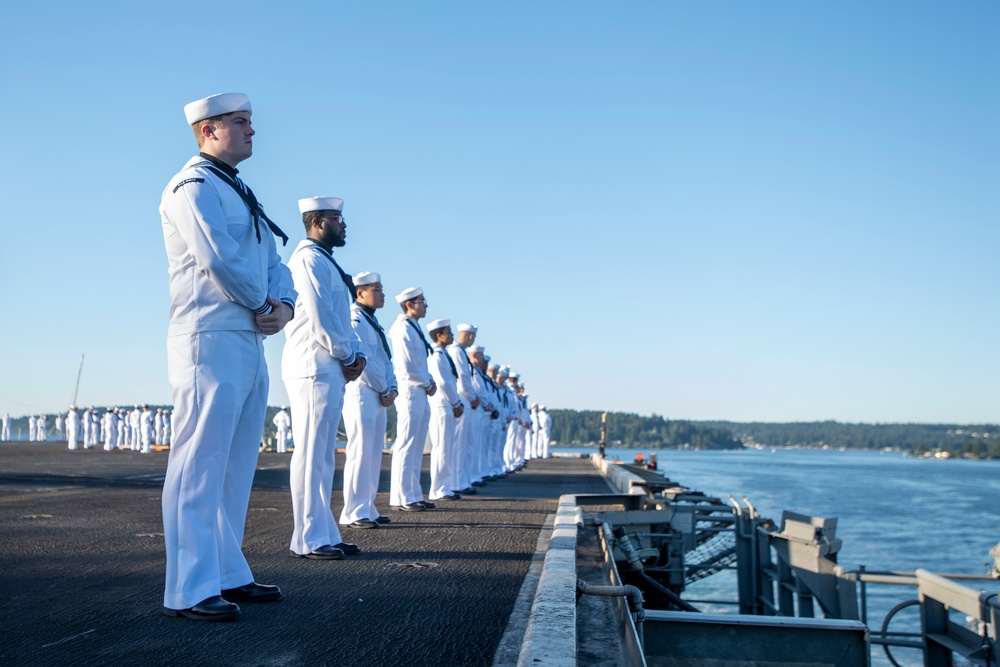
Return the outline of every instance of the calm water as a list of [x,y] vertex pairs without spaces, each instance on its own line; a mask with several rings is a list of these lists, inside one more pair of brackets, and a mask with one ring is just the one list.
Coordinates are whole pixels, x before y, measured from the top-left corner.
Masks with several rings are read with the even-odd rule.
[[[922,568],[941,573],[984,574],[992,560],[988,553],[1000,539],[1000,461],[935,460],[906,458],[900,453],[853,452],[782,449],[709,452],[687,451],[657,451],[659,470],[674,481],[713,496],[746,496],[762,515],[780,522],[782,509],[814,516],[838,518],[837,537],[844,542],[837,561],[846,569],[893,570],[911,571]],[[913,587],[869,587],[869,624],[877,627],[888,610],[898,602],[917,597]],[[708,599],[735,599],[735,573],[723,572],[689,587],[685,597]],[[637,452],[649,456],[650,450],[607,450],[607,456],[631,462]],[[905,629],[896,624],[919,624],[917,614],[908,612],[893,623],[892,629]],[[996,582],[966,582],[970,587],[997,591]],[[874,665],[886,665],[878,648],[872,652]],[[594,449],[559,448],[555,451],[590,452]],[[902,651],[893,650],[896,656],[911,658]],[[733,608],[714,608],[710,610],[734,612]]]

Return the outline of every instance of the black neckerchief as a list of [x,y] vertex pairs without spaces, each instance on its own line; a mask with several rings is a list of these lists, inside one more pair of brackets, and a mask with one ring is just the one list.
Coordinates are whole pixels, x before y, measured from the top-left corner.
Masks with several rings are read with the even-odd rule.
[[339,273],[342,280],[347,287],[349,294],[355,294],[355,288],[352,277],[344,272],[334,258],[332,251],[328,249],[323,245],[317,241],[311,238],[307,238],[307,240],[313,243],[333,264]]
[[199,153],[200,157],[204,158],[206,162],[198,163],[192,166],[197,167],[202,165],[214,173],[237,193],[248,208],[253,220],[258,243],[262,242],[259,225],[259,221],[263,219],[272,233],[281,238],[283,245],[287,245],[288,237],[264,212],[262,207],[249,187],[237,176],[238,172],[235,168],[227,164],[215,157],[206,153]]
[[432,348],[428,343],[421,330],[414,320],[407,316],[406,319],[407,323],[415,329],[424,345],[428,356],[432,353]]
[[364,317],[375,330],[379,337],[382,345],[389,359],[391,360],[391,353],[383,329],[378,322],[374,315],[375,309],[369,307],[362,304],[358,304]]
[[456,380],[458,377],[457,369],[454,363],[449,354],[445,351],[443,347],[437,346],[434,350],[435,353],[441,352],[444,357],[448,362],[451,371]]

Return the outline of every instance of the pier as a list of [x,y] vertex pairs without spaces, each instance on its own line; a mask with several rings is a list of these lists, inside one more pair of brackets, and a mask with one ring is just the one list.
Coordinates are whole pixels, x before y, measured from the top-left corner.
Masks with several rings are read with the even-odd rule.
[[[0,446],[0,665],[303,665],[406,666],[516,665],[533,593],[532,582],[540,564],[539,542],[563,494],[608,493],[603,475],[586,459],[533,460],[525,469],[479,489],[479,495],[437,503],[437,509],[416,513],[389,511],[388,493],[379,493],[379,507],[393,522],[375,530],[341,529],[344,541],[359,544],[363,553],[338,562],[289,558],[288,543],[292,527],[287,456],[266,452],[260,455],[248,516],[243,549],[259,583],[279,584],[286,598],[277,603],[241,606],[243,620],[233,623],[200,623],[163,615],[162,591],[165,560],[159,494],[167,459],[165,451],[144,455],[129,451],[67,450],[64,443],[28,443]],[[334,510],[338,514],[343,456],[339,453]],[[389,456],[384,456],[380,488],[388,490]],[[425,456],[423,485],[429,480]]]

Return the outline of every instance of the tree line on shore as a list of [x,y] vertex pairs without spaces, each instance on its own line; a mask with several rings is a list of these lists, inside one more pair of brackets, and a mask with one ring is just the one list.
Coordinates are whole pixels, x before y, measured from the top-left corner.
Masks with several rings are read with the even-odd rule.
[[[824,448],[866,450],[892,449],[912,452],[918,455],[933,452],[940,452],[972,458],[1000,458],[1000,424],[871,424],[830,421],[785,423],[671,420],[655,414],[648,416],[631,413],[609,412],[607,418],[607,444],[614,447],[664,449],[733,449],[747,446]],[[601,411],[553,410],[552,444],[567,446],[582,446],[599,443],[601,439]]]
[[[610,447],[658,449],[694,449],[698,450],[735,449],[742,447],[795,447],[870,450],[895,449],[922,455],[938,452],[969,458],[1000,459],[1000,424],[871,424],[830,421],[785,423],[672,420],[655,414],[648,416],[633,413],[609,412],[607,419],[607,442]],[[601,411],[550,409],[553,420],[551,437],[554,446],[596,446],[601,440]],[[263,438],[273,440],[275,431],[272,421],[278,407],[268,406]],[[391,443],[395,437],[395,408],[389,406],[387,438]],[[26,433],[27,417],[12,419],[12,434],[17,440],[20,428]],[[55,414],[50,414],[48,425],[52,432]],[[153,410],[172,406],[150,406]]]

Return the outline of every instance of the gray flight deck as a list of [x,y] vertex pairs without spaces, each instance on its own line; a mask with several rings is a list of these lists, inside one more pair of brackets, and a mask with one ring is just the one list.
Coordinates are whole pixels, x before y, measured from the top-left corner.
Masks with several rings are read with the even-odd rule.
[[[338,562],[289,558],[291,519],[287,456],[266,452],[260,455],[247,521],[244,551],[259,583],[280,584],[286,599],[273,604],[242,605],[243,620],[233,623],[206,623],[168,617],[161,613],[164,562],[160,494],[167,453],[143,455],[129,451],[67,450],[65,443],[5,443],[0,446],[0,666],[41,665],[248,665],[456,666],[491,665],[535,552],[541,528],[563,494],[606,493],[609,488],[598,470],[586,459],[533,460],[525,469],[480,489],[477,496],[438,502],[438,509],[417,513],[389,512],[387,493],[379,493],[379,506],[394,522],[374,530],[343,529],[344,540],[362,546],[362,554]],[[339,455],[334,510],[339,515],[343,455]],[[384,456],[380,489],[388,490],[389,456]],[[519,641],[516,629],[503,640],[508,649]],[[426,456],[422,481],[428,484]]]

